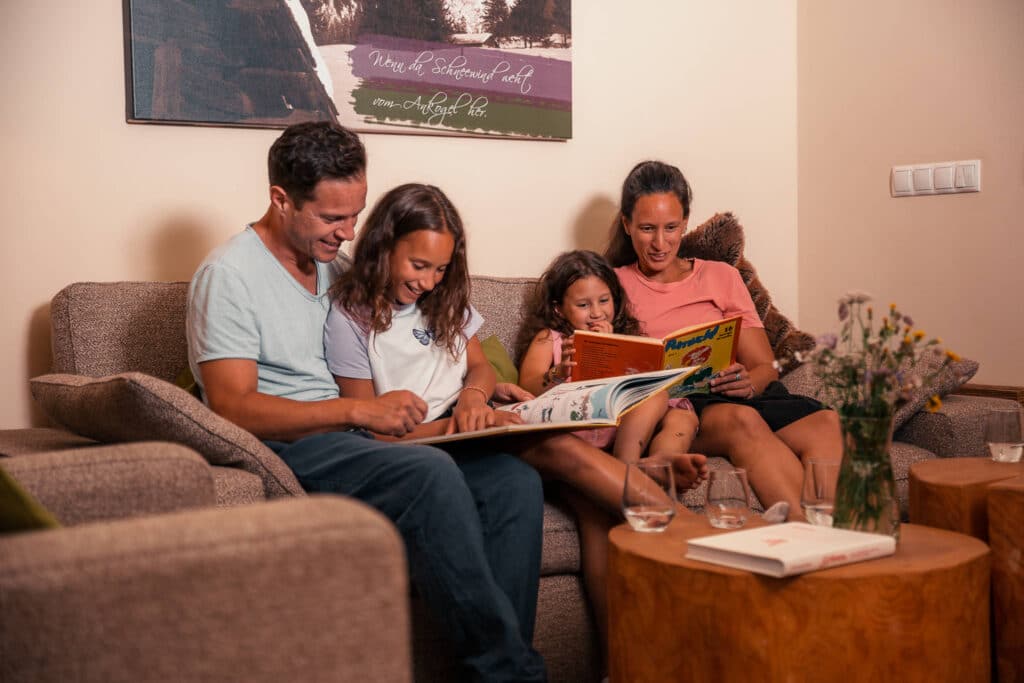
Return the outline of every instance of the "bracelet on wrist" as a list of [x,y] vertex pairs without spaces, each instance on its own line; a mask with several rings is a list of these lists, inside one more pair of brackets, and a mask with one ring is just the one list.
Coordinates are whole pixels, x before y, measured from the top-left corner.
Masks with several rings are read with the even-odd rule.
[[546,378],[549,384],[561,384],[567,380],[557,374],[557,366],[553,366],[548,370]]
[[469,384],[471,385],[466,385],[461,389],[460,394],[470,390],[479,392],[483,397],[485,402],[491,399],[486,390],[481,387],[475,385]]

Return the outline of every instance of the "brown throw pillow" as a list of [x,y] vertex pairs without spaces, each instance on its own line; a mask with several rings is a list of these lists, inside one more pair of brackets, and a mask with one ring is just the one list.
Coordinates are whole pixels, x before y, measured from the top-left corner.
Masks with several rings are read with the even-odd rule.
[[303,495],[303,491],[291,470],[274,453],[252,434],[216,414],[186,391],[165,381],[137,371],[98,378],[65,374],[51,374],[33,378],[30,383],[32,395],[52,419],[77,434],[108,443],[160,440],[183,444],[198,452],[213,465],[239,468],[261,477],[268,498],[289,495]]
[[[971,379],[979,368],[979,363],[972,360],[962,359],[941,370],[928,387],[915,390],[894,414],[894,429],[898,429],[924,407],[930,397],[934,395],[944,396],[954,392]],[[792,393],[820,398],[819,393],[821,383],[812,364],[806,363],[787,375],[782,381]],[[914,373],[923,376],[931,375],[942,362],[942,357],[926,354],[914,369]]]
[[774,306],[768,291],[758,277],[755,268],[743,255],[745,241],[743,229],[731,212],[715,214],[701,225],[684,235],[678,252],[681,257],[721,261],[737,268],[751,296],[758,314],[762,321],[775,357],[783,363],[783,375],[801,364],[795,360],[795,352],[811,350],[815,344],[813,336],[800,330]]

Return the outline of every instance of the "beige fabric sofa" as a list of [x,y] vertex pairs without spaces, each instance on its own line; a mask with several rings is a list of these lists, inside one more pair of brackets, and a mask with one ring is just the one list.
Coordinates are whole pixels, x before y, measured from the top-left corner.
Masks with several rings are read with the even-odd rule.
[[[55,419],[71,431],[104,442],[157,440],[174,441],[191,447],[209,461],[216,502],[223,507],[280,497],[305,496],[287,467],[256,438],[213,414],[191,395],[171,383],[187,365],[184,326],[186,283],[123,282],[72,284],[56,295],[52,303],[54,374],[32,380],[33,394]],[[599,649],[581,578],[578,539],[573,521],[557,498],[551,497],[546,504],[542,569],[535,645],[547,660],[551,681],[596,681]],[[978,416],[997,399],[951,396],[938,414],[917,413],[897,432],[893,455],[902,507],[906,511],[906,476],[911,462],[936,456],[983,455]],[[481,340],[494,333],[511,350],[523,300],[535,281],[531,278],[473,277],[472,300],[485,319]],[[417,680],[452,680],[451,659],[444,652],[443,642],[413,601],[414,660]],[[688,493],[683,501],[696,511],[700,511],[701,490]],[[785,381],[798,385],[806,384],[808,378],[795,373]],[[721,459],[712,459],[714,468],[726,465]]]
[[144,683],[150,681],[385,681],[404,683],[412,680],[406,576],[401,540],[387,518],[361,503],[332,496],[306,496],[231,508],[217,508],[211,467],[197,453],[176,444],[147,442],[82,448],[82,441],[51,430],[0,431],[4,454],[0,466],[66,526],[56,529],[0,535],[0,679],[9,683],[59,681]]

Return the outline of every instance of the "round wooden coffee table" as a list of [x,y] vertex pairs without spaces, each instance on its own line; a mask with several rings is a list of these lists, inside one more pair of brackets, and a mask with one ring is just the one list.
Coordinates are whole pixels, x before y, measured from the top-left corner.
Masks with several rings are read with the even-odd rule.
[[913,463],[909,470],[909,518],[914,523],[960,532],[988,541],[987,503],[988,488],[991,484],[1024,474],[1024,463],[997,463],[986,457],[966,458],[941,458]]
[[989,681],[990,672],[989,607],[990,555],[985,543],[960,534],[913,525],[903,525],[896,555],[781,579],[685,559],[686,539],[718,533],[701,517],[677,518],[663,534],[638,533],[623,525],[611,530],[608,580],[610,680],[616,683],[683,681],[841,681],[865,680],[938,681]]

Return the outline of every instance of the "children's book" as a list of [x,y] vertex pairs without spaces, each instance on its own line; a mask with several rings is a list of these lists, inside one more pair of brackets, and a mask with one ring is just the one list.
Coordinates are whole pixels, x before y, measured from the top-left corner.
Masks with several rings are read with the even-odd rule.
[[741,315],[676,330],[662,339],[639,336],[604,333],[579,330],[574,333],[574,358],[573,379],[582,381],[669,368],[692,367],[698,368],[671,391],[672,397],[709,391],[708,380],[716,373],[735,362],[737,347],[741,325]]
[[516,413],[523,419],[523,424],[499,426],[476,431],[410,439],[404,443],[437,443],[542,430],[572,430],[616,426],[625,415],[652,396],[681,382],[697,368],[683,367],[601,379],[569,382],[557,385],[532,400],[501,406],[495,409]]
[[703,561],[776,577],[782,577],[892,555],[895,551],[895,540],[892,536],[793,522],[788,522],[688,540],[686,558]]

